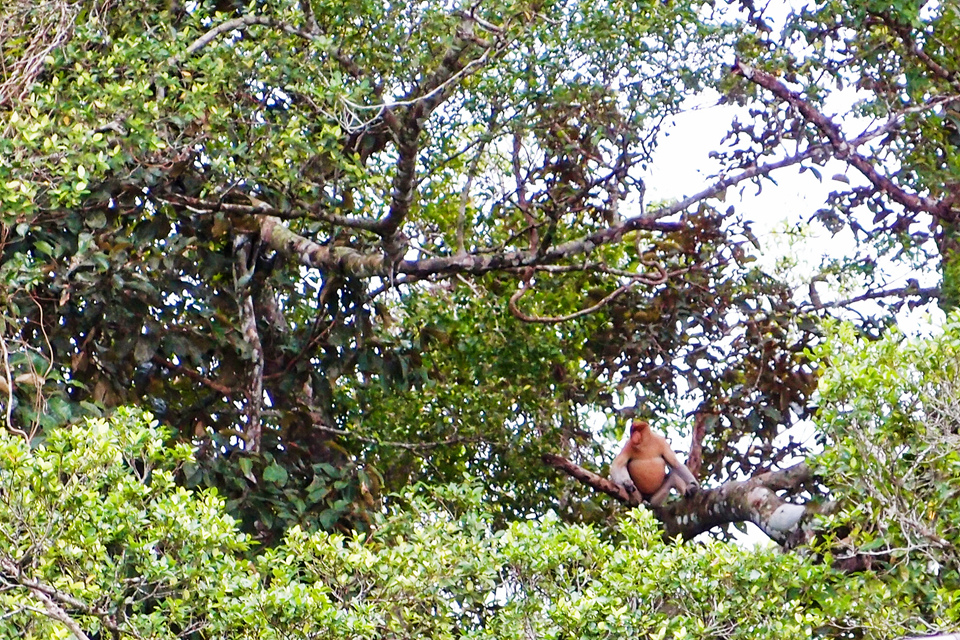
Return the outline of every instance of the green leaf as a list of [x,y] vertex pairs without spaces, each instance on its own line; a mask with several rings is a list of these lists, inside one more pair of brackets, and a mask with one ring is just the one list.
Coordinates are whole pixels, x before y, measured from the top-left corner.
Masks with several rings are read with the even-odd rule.
[[281,466],[275,462],[264,468],[263,477],[265,481],[274,483],[281,487],[286,484],[288,477],[287,471]]

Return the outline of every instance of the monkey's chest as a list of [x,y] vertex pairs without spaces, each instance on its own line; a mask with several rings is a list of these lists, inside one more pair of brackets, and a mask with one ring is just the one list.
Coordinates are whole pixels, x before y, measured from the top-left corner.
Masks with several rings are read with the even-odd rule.
[[665,467],[665,463],[662,457],[658,456],[654,458],[642,459],[632,459],[628,464],[628,472],[633,482],[641,493],[646,494],[651,494],[656,492],[662,485],[666,476]]

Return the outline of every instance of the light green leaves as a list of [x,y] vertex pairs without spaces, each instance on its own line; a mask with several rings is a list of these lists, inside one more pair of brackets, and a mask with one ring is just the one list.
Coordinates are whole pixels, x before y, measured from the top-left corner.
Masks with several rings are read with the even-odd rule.
[[[664,545],[650,514],[642,509],[623,516],[613,537],[593,527],[566,525],[550,514],[500,527],[481,486],[472,481],[433,489],[420,484],[397,496],[368,536],[348,537],[291,527],[282,541],[250,560],[250,540],[238,532],[215,493],[188,491],[174,485],[172,472],[190,456],[185,448],[164,446],[164,433],[144,414],[120,409],[111,421],[97,420],[55,434],[33,450],[18,437],[0,434],[0,553],[7,588],[0,592],[0,637],[47,638],[63,633],[61,623],[46,614],[31,585],[53,595],[79,626],[92,632],[115,619],[122,632],[148,638],[175,637],[185,626],[198,625],[219,638],[283,638],[298,634],[334,637],[502,638],[507,637],[611,637],[716,638],[799,637],[852,625],[876,629],[882,637],[890,620],[909,618],[911,605],[904,591],[931,578],[917,573],[909,584],[898,573],[896,589],[890,590],[877,575],[847,576],[802,555],[740,548],[715,541],[693,544]],[[949,619],[952,593],[944,587],[926,601]]]

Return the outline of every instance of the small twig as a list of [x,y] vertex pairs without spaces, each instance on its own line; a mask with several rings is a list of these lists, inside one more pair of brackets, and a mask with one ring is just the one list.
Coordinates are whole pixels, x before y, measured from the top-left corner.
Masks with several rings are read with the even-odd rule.
[[587,315],[596,311],[617,298],[635,285],[637,281],[636,280],[618,288],[595,304],[584,309],[562,316],[533,316],[523,313],[517,306],[517,301],[530,290],[529,281],[524,281],[519,289],[510,298],[508,304],[509,309],[513,315],[522,321],[531,323],[550,324],[562,323],[580,317]]
[[[423,451],[456,444],[475,442],[477,438],[468,438],[456,435],[441,441],[409,443],[410,442],[386,441],[360,435],[350,431],[327,426],[319,414],[311,413],[310,415],[314,422],[314,428],[325,433],[351,438],[364,443],[385,447],[399,448],[411,451]],[[265,412],[271,414],[274,412]]]
[[491,49],[488,49],[479,57],[467,63],[463,68],[441,84],[421,96],[413,98],[370,105],[363,105],[355,103],[345,98],[341,98],[343,102],[355,110],[375,111],[380,112],[394,110],[400,107],[410,107],[426,102],[440,95],[448,88],[469,75],[475,68],[483,66],[488,61]]
[[529,251],[537,251],[539,246],[538,223],[536,219],[530,212],[530,205],[526,193],[526,181],[522,175],[520,161],[520,154],[522,150],[522,139],[519,132],[514,132],[512,153],[511,160],[514,178],[516,183],[517,205],[523,216],[527,224],[527,228],[530,232],[529,245]]
[[402,285],[407,285],[412,284],[420,280],[422,278],[415,276],[407,276],[409,277],[397,278],[391,282],[388,281],[367,295],[366,302],[369,302],[392,288],[396,288]]
[[461,192],[456,229],[457,255],[465,255],[465,221],[466,207],[469,200],[470,192],[490,135],[494,129],[497,116],[497,111],[495,107],[488,123],[487,132],[482,138],[478,149],[467,170],[467,180]]

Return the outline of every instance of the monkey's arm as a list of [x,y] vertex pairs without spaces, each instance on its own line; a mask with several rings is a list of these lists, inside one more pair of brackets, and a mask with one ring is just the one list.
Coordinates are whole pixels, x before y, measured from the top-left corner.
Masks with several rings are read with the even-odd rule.
[[615,483],[623,487],[628,493],[632,493],[638,491],[629,474],[628,467],[629,458],[622,451],[614,460],[611,464],[610,469],[610,480]]
[[688,497],[699,490],[699,484],[697,480],[686,466],[686,465],[679,460],[673,450],[666,446],[662,454],[663,458],[684,483],[686,487],[679,489]]

